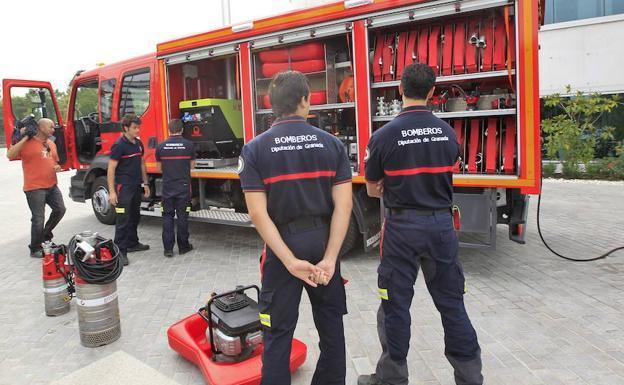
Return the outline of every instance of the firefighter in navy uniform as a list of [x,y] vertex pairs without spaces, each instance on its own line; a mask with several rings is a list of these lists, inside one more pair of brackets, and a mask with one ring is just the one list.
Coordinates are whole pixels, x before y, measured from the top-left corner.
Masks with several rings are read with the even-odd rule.
[[480,349],[476,334],[464,307],[464,275],[458,256],[458,240],[453,224],[452,204],[453,200],[452,171],[459,155],[459,146],[453,130],[448,124],[434,116],[426,107],[428,99],[433,95],[436,74],[425,64],[413,64],[406,67],[402,75],[400,89],[403,99],[403,110],[399,115],[372,135],[365,158],[367,189],[370,196],[382,197],[386,208],[386,218],[380,247],[381,261],[378,270],[378,287],[381,303],[377,318],[377,326],[382,352],[374,374],[359,376],[357,385],[408,385],[407,357],[409,348],[411,318],[410,311],[418,270],[422,268],[428,290],[441,317],[444,330],[445,354],[454,369],[455,380],[458,385],[482,385]]
[[194,143],[182,137],[183,127],[182,120],[174,119],[169,122],[168,128],[170,136],[157,147],[156,158],[159,168],[162,172],[163,180],[162,202],[163,208],[163,222],[162,237],[165,257],[172,257],[174,244],[176,243],[176,237],[174,229],[174,216],[177,217],[177,242],[179,254],[184,254],[192,250],[193,246],[189,243],[188,216],[191,208],[190,204],[191,196],[191,182],[190,169],[194,168],[195,156]]
[[320,354],[312,381],[313,385],[341,385],[345,383],[345,346],[343,316],[346,312],[346,298],[338,260],[338,255],[348,227],[352,206],[350,165],[343,144],[332,135],[308,124],[306,120],[309,110],[309,85],[304,75],[293,70],[276,74],[269,87],[270,102],[277,119],[271,128],[245,145],[239,163],[239,173],[250,216],[257,230],[267,244],[261,259],[262,286],[259,304],[260,318],[264,331],[264,347],[261,385],[290,385],[289,361],[293,335],[297,321],[302,288],[306,290],[311,302],[314,321],[320,337]]
[[149,246],[139,242],[137,230],[140,220],[140,206],[142,193],[146,198],[150,196],[150,191],[145,164],[143,159],[144,149],[142,142],[138,139],[141,121],[135,114],[126,114],[121,122],[123,133],[111,148],[110,159],[108,165],[107,176],[109,192],[109,201],[115,208],[116,213],[115,234],[114,241],[119,248],[125,266],[130,264],[126,253],[130,252],[148,250]]

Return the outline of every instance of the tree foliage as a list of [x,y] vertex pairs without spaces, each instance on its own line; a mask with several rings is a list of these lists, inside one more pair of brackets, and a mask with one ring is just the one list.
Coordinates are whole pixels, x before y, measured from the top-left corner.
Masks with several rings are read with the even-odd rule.
[[[603,127],[598,133],[596,124],[603,114],[611,111],[617,107],[619,102],[619,95],[584,94],[578,90],[572,97],[565,97],[558,94],[551,95],[544,98],[544,106],[554,108],[559,112],[552,117],[542,121],[542,129],[545,134],[545,148],[548,156],[561,159],[564,167],[564,171],[575,172],[580,163],[587,163],[594,158],[594,152],[596,145],[597,137],[607,140],[613,139],[614,127]],[[566,86],[566,93],[571,94],[571,86]]]
[[[32,113],[38,119],[43,116],[41,105],[41,98],[39,94],[40,89],[28,88],[25,93],[17,91],[12,95],[2,95],[4,98],[9,97],[11,100],[11,109],[15,118],[21,119]],[[57,101],[63,122],[66,122],[69,99],[69,90],[65,91],[55,90]],[[56,111],[49,90],[44,91],[45,104],[47,115],[56,122]],[[4,113],[2,103],[2,98],[0,98],[0,132],[1,136],[0,143],[5,143],[4,126]],[[94,107],[97,111],[97,92],[94,98],[92,94],[84,100],[85,108],[93,109]]]

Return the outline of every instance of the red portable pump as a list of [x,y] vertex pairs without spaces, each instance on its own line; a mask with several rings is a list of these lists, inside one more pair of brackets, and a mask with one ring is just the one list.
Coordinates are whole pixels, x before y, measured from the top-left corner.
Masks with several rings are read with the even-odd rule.
[[67,313],[70,309],[70,303],[74,292],[73,275],[71,266],[65,264],[66,260],[66,249],[64,245],[57,246],[47,240],[43,245],[44,256],[42,260],[42,272],[45,312],[47,316],[55,316]]
[[[254,289],[259,296],[259,289],[255,284],[244,287],[239,286],[234,290],[219,294],[213,294],[206,304],[194,314],[172,325],[167,332],[170,347],[198,366],[209,384],[214,385],[257,385],[261,381],[262,334],[257,302],[246,295],[245,291]],[[294,371],[304,363],[307,353],[307,346],[300,341],[293,339],[290,360],[290,370]]]

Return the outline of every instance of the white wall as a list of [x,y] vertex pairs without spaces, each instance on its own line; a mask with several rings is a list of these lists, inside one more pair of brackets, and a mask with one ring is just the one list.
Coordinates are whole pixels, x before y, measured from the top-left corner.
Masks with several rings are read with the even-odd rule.
[[565,86],[570,84],[574,93],[577,89],[585,92],[624,93],[624,15],[610,16],[549,25],[543,26],[539,33],[540,53],[540,95],[547,95],[555,93],[565,93]]

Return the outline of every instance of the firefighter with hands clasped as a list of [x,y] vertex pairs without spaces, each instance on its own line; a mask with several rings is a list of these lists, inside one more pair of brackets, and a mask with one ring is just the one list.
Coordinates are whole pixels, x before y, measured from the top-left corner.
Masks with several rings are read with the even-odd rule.
[[139,242],[137,230],[140,220],[140,207],[142,194],[148,199],[150,192],[145,164],[143,159],[144,147],[139,138],[141,119],[134,114],[126,114],[121,122],[123,133],[111,148],[110,157],[107,173],[110,203],[115,206],[116,215],[115,234],[114,242],[119,248],[125,266],[130,264],[126,253],[130,252],[148,250],[149,246]]
[[[191,179],[190,170],[194,168],[195,150],[192,142],[182,137],[183,125],[181,119],[172,119],[169,123],[168,128],[170,137],[158,145],[156,153],[156,159],[163,176],[163,190],[162,194],[163,220],[162,238],[164,247],[164,256],[173,257],[173,248],[176,241],[176,235],[174,229],[174,222],[177,228],[177,242],[179,254],[184,254],[192,250],[193,246],[189,243],[188,216],[191,209]],[[177,224],[173,219],[177,216]]]
[[380,248],[381,260],[378,270],[378,289],[381,300],[377,318],[377,326],[382,352],[374,374],[359,376],[357,385],[407,385],[409,381],[407,359],[410,337],[410,311],[418,270],[422,268],[427,288],[441,317],[444,330],[445,354],[453,369],[457,385],[479,385],[483,383],[480,349],[475,331],[465,310],[464,297],[465,284],[462,266],[458,259],[458,240],[453,224],[452,205],[453,201],[452,172],[459,155],[459,148],[454,131],[448,124],[433,115],[427,108],[427,101],[434,93],[435,73],[425,64],[411,64],[404,69],[399,90],[403,99],[403,108],[396,118],[375,132],[370,139],[365,158],[367,189],[369,196],[382,197],[387,211]]
[[313,318],[320,337],[320,355],[312,381],[313,385],[341,385],[345,383],[345,345],[343,317],[346,312],[346,302],[338,255],[348,227],[352,206],[351,169],[344,146],[334,136],[307,123],[306,119],[310,108],[310,89],[306,78],[301,72],[287,71],[275,75],[269,87],[270,102],[277,119],[271,128],[245,145],[239,160],[239,173],[250,216],[258,232],[266,244],[261,260],[262,286],[259,303],[260,319],[263,326],[264,347],[261,385],[278,385],[291,384],[289,361],[294,331],[297,323],[299,306],[303,287],[307,291],[312,307]]

